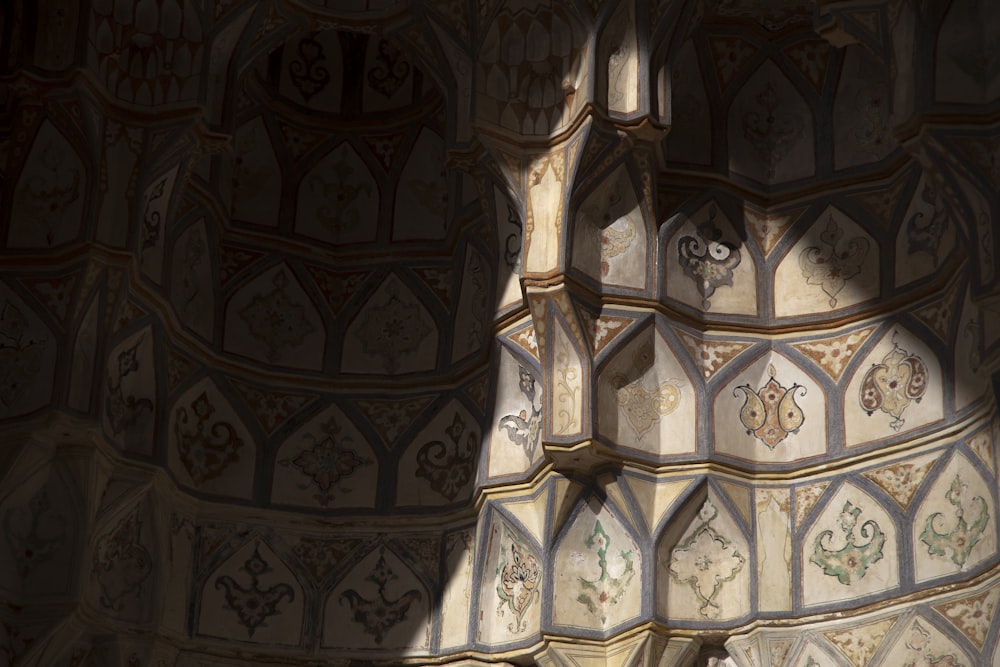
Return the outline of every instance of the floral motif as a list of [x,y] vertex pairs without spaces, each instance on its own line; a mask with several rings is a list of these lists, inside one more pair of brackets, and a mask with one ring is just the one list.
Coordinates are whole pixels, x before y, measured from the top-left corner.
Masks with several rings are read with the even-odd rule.
[[924,220],[924,213],[919,211],[913,214],[906,224],[907,249],[909,254],[922,253],[930,257],[935,268],[940,260],[938,255],[942,238],[948,227],[950,216],[943,197],[939,196],[930,186],[926,185],[920,194],[924,202],[933,207],[933,212],[929,220]]
[[698,522],[689,536],[672,550],[670,561],[664,563],[672,579],[677,583],[689,586],[701,602],[699,613],[706,618],[717,618],[721,610],[717,600],[725,584],[734,580],[743,569],[746,559],[731,542],[719,533],[711,524],[718,515],[718,510],[710,500],[706,500],[698,515]]
[[282,351],[299,347],[306,336],[314,331],[314,325],[307,319],[305,307],[291,300],[286,290],[288,280],[285,271],[278,271],[272,278],[273,289],[266,293],[257,293],[251,301],[240,310],[239,314],[246,324],[251,335],[267,347],[267,358],[273,362]]
[[335,238],[361,223],[362,219],[361,212],[354,206],[362,195],[371,196],[372,188],[370,183],[358,179],[357,171],[342,153],[337,161],[329,163],[325,169],[325,174],[315,173],[308,178],[310,191],[319,192],[323,200],[331,203],[324,205],[317,208],[315,213],[318,219]]
[[866,477],[876,483],[898,502],[903,509],[908,508],[910,502],[919,488],[924,478],[934,463],[933,459],[922,464],[900,462],[872,471],[861,473]]
[[803,249],[799,256],[799,264],[808,285],[819,285],[828,296],[831,309],[837,305],[837,296],[843,289],[847,281],[859,274],[870,245],[868,239],[860,236],[850,239],[846,244],[846,249],[839,246],[843,233],[831,212],[825,230],[818,235],[824,247],[812,246]]
[[671,414],[679,406],[681,395],[677,380],[660,383],[653,391],[647,390],[642,384],[641,378],[627,384],[625,376],[618,375],[611,380],[615,386],[620,413],[624,416],[633,430],[637,438],[641,439],[664,416]]
[[624,228],[619,230],[609,226],[601,229],[600,268],[602,277],[606,277],[610,269],[610,260],[626,252],[636,236],[635,227],[630,220],[624,219]]
[[519,366],[519,388],[522,394],[530,401],[530,417],[528,411],[523,409],[516,415],[510,414],[501,418],[498,423],[498,429],[506,430],[508,439],[523,450],[529,462],[533,460],[541,432],[542,388],[538,386],[532,373],[523,366]]
[[378,589],[376,595],[370,600],[363,597],[354,589],[345,590],[340,597],[342,601],[347,601],[354,615],[353,620],[362,625],[365,633],[373,636],[377,644],[381,644],[387,632],[399,623],[405,620],[410,607],[414,602],[422,600],[422,593],[416,589],[408,590],[393,601],[386,596],[385,588],[388,583],[398,578],[386,562],[383,551],[373,569],[364,580],[374,583]]
[[844,547],[836,550],[829,549],[823,544],[830,545],[833,537],[833,530],[824,530],[815,538],[813,552],[810,561],[822,568],[825,574],[836,577],[841,584],[851,585],[864,577],[870,566],[882,559],[883,554],[882,550],[886,537],[876,522],[872,520],[865,521],[859,530],[861,538],[869,538],[868,542],[862,545],[856,544],[854,531],[862,509],[847,501],[839,516],[839,530],[843,536]]
[[621,575],[616,578],[609,573],[607,554],[611,541],[609,536],[604,530],[598,519],[585,544],[589,549],[596,550],[601,575],[595,580],[589,580],[583,577],[578,577],[581,589],[576,601],[584,605],[591,614],[600,614],[601,623],[606,622],[607,616],[603,611],[605,606],[617,604],[625,594],[635,573],[633,561],[634,555],[633,550],[619,551],[618,555],[624,563]]
[[438,440],[429,441],[421,447],[417,454],[417,476],[428,480],[432,489],[449,500],[453,500],[466,486],[473,477],[479,437],[475,429],[469,429],[460,414],[456,412],[451,425],[445,431],[450,441],[450,445]]
[[678,244],[679,263],[686,274],[694,280],[703,299],[703,306],[706,310],[711,307],[710,298],[719,286],[733,286],[733,270],[740,264],[741,256],[739,249],[735,246],[722,240],[722,232],[715,222],[717,210],[713,204],[709,211],[709,218],[697,226],[697,236],[685,236],[679,239]]
[[914,620],[907,638],[904,643],[905,648],[908,649],[904,667],[964,667],[953,654],[934,655],[930,647],[931,639],[930,633],[916,620]]
[[497,594],[501,601],[497,610],[498,616],[503,617],[505,606],[514,616],[514,621],[508,625],[508,630],[515,634],[525,631],[527,626],[524,616],[531,605],[540,597],[539,586],[541,578],[540,568],[537,559],[528,551],[527,547],[510,532],[505,525],[504,530],[505,541],[510,547],[509,556],[506,545],[501,547],[501,558],[496,570],[499,581],[496,588]]
[[520,275],[521,269],[521,258],[523,229],[523,225],[517,212],[509,202],[507,205],[507,217],[506,222],[515,228],[511,231],[504,240],[503,249],[504,262],[512,274]]
[[967,486],[957,474],[945,496],[952,506],[956,521],[951,531],[942,534],[935,529],[934,524],[944,516],[938,511],[926,519],[923,531],[920,536],[921,541],[928,546],[928,554],[940,556],[949,556],[953,563],[961,567],[965,564],[972,550],[981,539],[988,525],[989,517],[986,501],[980,496],[975,496],[969,499],[969,507],[965,506]]
[[855,353],[872,332],[874,328],[867,328],[830,339],[811,341],[793,344],[794,347],[814,361],[836,381],[838,381]]
[[18,573],[22,579],[26,578],[33,567],[51,559],[62,547],[66,539],[67,519],[55,512],[51,506],[47,491],[43,487],[31,497],[26,507],[12,508],[5,513],[2,522],[3,534],[18,567]]
[[375,58],[377,64],[367,72],[367,81],[373,89],[388,98],[396,93],[410,75],[411,65],[404,59],[401,51],[391,43],[381,38],[377,47],[378,53]]
[[167,186],[172,182],[173,171],[162,177],[148,189],[144,196],[142,226],[142,243],[140,251],[140,260],[142,260],[147,249],[156,247],[160,241],[162,217],[161,209],[165,208],[165,202],[159,201],[169,194]]
[[864,377],[860,390],[860,404],[869,416],[879,409],[893,417],[890,426],[897,431],[905,424],[901,416],[911,402],[919,403],[927,388],[928,372],[926,366],[918,356],[912,355],[894,342],[892,350],[886,354],[880,364],[873,364]]
[[183,406],[175,411],[175,433],[178,451],[182,462],[196,486],[220,476],[230,464],[239,460],[238,451],[243,447],[244,443],[230,423],[219,421],[211,422],[211,417],[216,409],[209,400],[206,392],[202,392],[190,403],[191,413]]
[[304,38],[297,44],[298,58],[289,63],[289,74],[292,82],[307,102],[326,87],[330,80],[330,71],[322,64],[325,59],[323,45],[318,41],[312,38]]
[[117,610],[121,609],[123,596],[135,590],[137,597],[141,592],[141,586],[151,573],[153,568],[151,553],[140,543],[141,522],[138,517],[138,510],[134,509],[118,523],[113,531],[98,540],[94,553],[92,572],[96,573],[101,589],[100,602],[102,606]]
[[5,302],[0,311],[0,403],[8,407],[24,395],[41,366],[43,352],[46,346],[44,340],[35,340],[27,335],[28,322],[19,309],[10,302]]
[[42,149],[40,158],[41,168],[33,171],[18,190],[15,207],[16,213],[13,220],[20,220],[22,225],[27,225],[30,220],[45,233],[46,242],[50,245],[55,241],[55,233],[69,207],[81,197],[81,174],[61,148],[50,140]]
[[259,545],[256,545],[252,556],[246,560],[241,569],[250,576],[250,585],[245,587],[236,582],[232,577],[225,575],[215,579],[215,589],[223,590],[228,608],[236,613],[239,621],[248,630],[248,637],[252,637],[258,627],[266,627],[267,618],[281,613],[277,607],[285,598],[291,603],[295,598],[295,590],[288,583],[279,583],[267,589],[262,589],[259,584],[259,577],[274,570],[259,553]]
[[743,117],[743,135],[767,165],[767,179],[774,178],[776,167],[801,138],[805,122],[800,117],[790,114],[780,113],[779,108],[782,104],[774,85],[768,81],[757,95],[756,102],[763,112],[755,111],[747,111]]
[[387,298],[377,305],[372,305],[365,309],[359,326],[355,334],[361,342],[362,349],[365,353],[383,357],[387,373],[394,373],[399,367],[400,358],[416,351],[422,342],[431,331],[430,327],[424,320],[420,305],[414,301],[407,302],[399,297],[397,285],[393,282],[386,289]]
[[295,554],[312,575],[315,583],[321,583],[330,572],[343,565],[346,556],[363,542],[358,538],[342,538],[332,539],[303,536],[293,548]]
[[935,609],[941,613],[947,618],[973,642],[979,649],[983,648],[992,623],[1000,596],[1000,589],[995,588],[970,597],[935,605]]
[[335,499],[334,492],[348,493],[352,490],[343,484],[359,467],[371,465],[371,460],[360,456],[351,446],[352,440],[350,435],[340,433],[342,429],[332,417],[320,426],[321,436],[317,437],[311,433],[304,436],[311,442],[311,447],[303,448],[295,458],[282,460],[281,465],[293,466],[309,478],[308,484],[299,485],[300,490],[312,485],[320,491],[313,496],[324,508]]
[[804,413],[795,401],[796,390],[801,390],[801,395],[805,395],[807,389],[796,382],[788,389],[775,379],[775,368],[769,364],[768,371],[770,377],[767,383],[755,391],[748,384],[735,387],[734,394],[738,391],[742,391],[745,397],[744,404],[740,412],[740,419],[749,434],[759,439],[772,449],[789,435],[797,433],[804,422]]
[[108,392],[105,407],[105,412],[113,431],[115,435],[134,424],[145,415],[151,415],[153,411],[153,402],[149,399],[123,395],[122,381],[128,375],[139,370],[137,350],[144,341],[144,336],[141,336],[135,344],[119,353],[117,378],[113,378],[110,372],[107,379]]
[[850,132],[857,146],[875,158],[881,157],[884,153],[890,140],[890,135],[887,120],[888,115],[887,92],[884,85],[874,85],[861,89],[856,96],[856,107],[861,115],[861,124]]

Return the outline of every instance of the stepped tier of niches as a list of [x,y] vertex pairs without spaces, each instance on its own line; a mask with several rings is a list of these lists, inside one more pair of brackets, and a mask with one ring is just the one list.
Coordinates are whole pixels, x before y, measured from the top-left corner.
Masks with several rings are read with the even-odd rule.
[[[851,628],[872,625],[878,637],[869,648],[899,643],[899,650],[943,649],[966,658],[960,664],[987,664],[999,628],[989,626],[1000,598],[996,584],[998,495],[996,473],[1000,419],[991,412],[946,437],[856,465],[767,481],[695,470],[655,473],[627,467],[584,481],[549,471],[530,485],[489,494],[478,515],[443,523],[400,518],[343,523],[297,514],[293,524],[284,512],[219,508],[180,492],[155,466],[111,466],[97,451],[35,443],[10,471],[11,491],[0,504],[0,512],[9,526],[0,574],[15,604],[19,594],[43,601],[71,587],[81,571],[59,563],[92,561],[94,576],[80,584],[85,606],[96,608],[118,629],[154,627],[191,636],[193,644],[226,654],[218,639],[286,655],[304,650],[370,657],[532,649],[544,635],[604,639],[651,620],[680,634],[726,629],[738,634],[769,618],[810,617],[810,631],[758,630],[740,640],[761,650],[773,641],[821,654],[847,640],[839,612],[853,610]],[[914,633],[927,635],[929,644],[896,639]],[[898,599],[910,600],[904,612],[886,606]],[[953,593],[955,583],[972,581],[972,588]]]

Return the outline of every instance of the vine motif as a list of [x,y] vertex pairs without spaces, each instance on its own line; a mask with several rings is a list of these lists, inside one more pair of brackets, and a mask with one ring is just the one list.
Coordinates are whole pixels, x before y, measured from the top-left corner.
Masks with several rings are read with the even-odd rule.
[[934,655],[931,651],[930,646],[931,635],[916,619],[910,628],[910,633],[904,644],[908,651],[910,659],[905,663],[903,667],[964,667],[953,654]]
[[812,246],[803,249],[799,256],[799,264],[807,283],[811,285],[819,285],[829,298],[830,308],[837,306],[837,296],[843,289],[847,281],[859,274],[870,245],[868,239],[860,236],[850,239],[844,248],[839,247],[843,232],[830,213],[826,229],[818,235],[824,247]]
[[141,586],[153,570],[151,553],[140,543],[141,524],[137,508],[120,521],[113,531],[99,540],[95,550],[92,571],[96,573],[101,589],[100,602],[102,606],[117,610],[121,609],[123,596],[134,590],[137,596],[141,593]]
[[506,222],[514,227],[516,231],[509,233],[504,242],[504,261],[506,265],[510,270],[512,274],[519,275],[521,270],[521,248],[523,232],[523,225],[516,211],[512,205],[507,203],[507,218]]
[[[965,564],[972,550],[981,539],[988,525],[989,515],[986,501],[980,496],[971,497],[971,512],[967,513],[963,502],[967,486],[957,474],[945,496],[952,506],[956,521],[952,530],[947,533],[939,533],[933,525],[944,516],[938,511],[926,519],[920,538],[923,543],[928,546],[928,554],[940,556],[949,556],[953,563],[961,567]],[[974,517],[970,525],[966,520],[970,515]]]
[[924,253],[932,259],[934,268],[937,268],[940,259],[938,255],[942,238],[948,227],[950,217],[943,197],[939,196],[930,186],[925,186],[921,194],[922,200],[933,207],[933,212],[929,220],[924,220],[924,213],[919,211],[913,214],[908,221],[906,229],[907,247],[909,254]]
[[299,58],[291,61],[289,65],[289,73],[292,81],[302,96],[307,102],[326,87],[331,78],[329,70],[322,64],[325,59],[324,46],[313,37],[301,39],[297,46]]
[[523,409],[516,415],[512,414],[502,417],[499,421],[497,428],[506,430],[508,439],[523,450],[529,462],[532,461],[537,448],[541,431],[542,395],[542,388],[536,385],[535,377],[524,366],[519,366],[519,388],[521,392],[530,402],[531,408],[530,417],[527,410]]
[[304,436],[313,444],[302,449],[295,458],[279,461],[283,466],[296,468],[309,479],[307,483],[298,485],[299,490],[305,490],[311,485],[318,489],[318,493],[314,494],[314,499],[325,507],[335,500],[334,492],[350,493],[351,489],[344,484],[358,468],[373,463],[369,459],[359,456],[356,450],[352,448],[352,439],[350,435],[340,433],[342,429],[332,417],[320,426],[321,437],[309,433]]
[[[614,577],[609,572],[607,557],[607,551],[610,546],[610,537],[604,530],[598,519],[593,530],[585,542],[586,547],[597,551],[600,576],[594,580],[578,577],[582,592],[577,596],[577,602],[584,605],[590,613],[596,614],[607,605],[616,605],[624,595],[634,575],[633,550],[619,551],[618,555],[624,562],[624,568],[620,576]],[[606,622],[606,614],[601,613],[600,618],[602,623]]]
[[364,579],[377,585],[376,595],[370,600],[363,597],[354,589],[344,590],[339,599],[348,603],[353,613],[353,620],[362,625],[364,632],[372,636],[377,644],[381,644],[387,632],[399,623],[405,620],[410,607],[415,601],[421,601],[423,596],[419,590],[415,589],[408,590],[394,600],[387,597],[385,589],[388,583],[399,578],[386,563],[383,550],[374,568]]
[[206,242],[200,230],[196,229],[190,233],[184,246],[182,264],[184,268],[181,278],[179,293],[179,308],[187,319],[193,322],[201,317],[203,312],[202,303],[199,299],[203,286],[200,281],[197,271],[207,253]]
[[508,625],[508,630],[515,635],[527,630],[527,624],[523,617],[532,604],[540,597],[539,586],[541,578],[540,568],[537,560],[519,540],[504,525],[504,537],[510,548],[509,556],[506,546],[501,546],[501,558],[496,570],[499,581],[496,588],[497,594],[501,601],[497,609],[497,615],[502,618],[506,607],[514,616],[514,621]]
[[861,510],[847,500],[839,516],[839,529],[845,544],[842,548],[834,550],[827,548],[833,536],[833,530],[825,530],[816,537],[810,561],[822,568],[825,575],[836,576],[841,584],[850,585],[863,578],[871,565],[879,561],[883,557],[882,548],[887,539],[875,520],[868,520],[861,527],[859,533],[863,539],[868,538],[868,542],[862,545],[856,544],[854,532]]
[[711,305],[710,298],[719,286],[733,286],[733,270],[741,263],[741,254],[738,248],[732,244],[722,240],[722,231],[716,224],[717,207],[713,204],[709,210],[709,219],[697,225],[697,236],[683,236],[678,243],[679,263],[686,274],[694,280],[703,299],[702,306],[707,310]]
[[377,65],[367,72],[367,79],[370,86],[385,97],[389,98],[398,91],[409,75],[411,67],[409,63],[403,59],[401,51],[387,40],[380,39],[377,47],[378,53],[375,57]]
[[219,421],[210,424],[215,408],[209,400],[205,391],[190,402],[191,413],[183,406],[175,411],[175,435],[181,460],[194,483],[198,485],[221,475],[230,464],[239,460],[238,451],[243,447],[244,443],[230,423]]
[[963,331],[970,340],[967,358],[968,365],[971,370],[976,371],[980,371],[983,356],[984,346],[979,327],[979,320],[976,318],[972,318],[963,326]]
[[557,434],[564,434],[578,421],[576,413],[577,401],[577,394],[582,390],[576,382],[578,378],[578,371],[570,365],[570,355],[564,342],[555,356],[555,368],[557,379],[556,386],[561,390],[558,394],[558,402],[562,405],[569,404],[569,408],[560,408],[557,413],[561,421]]
[[451,426],[445,429],[451,444],[438,440],[433,440],[423,445],[417,453],[417,476],[427,479],[432,489],[449,500],[454,500],[473,477],[475,469],[475,460],[478,449],[478,435],[473,429],[469,429],[460,414],[456,411]]
[[133,425],[145,414],[153,414],[153,402],[147,398],[137,398],[133,396],[124,396],[122,384],[125,377],[139,370],[137,350],[144,340],[142,335],[135,344],[119,353],[117,378],[113,378],[110,372],[107,378],[108,397],[105,407],[105,412],[114,434],[118,434],[123,430]]
[[44,341],[27,337],[28,321],[17,307],[7,300],[0,309],[0,402],[5,406],[9,406],[22,397],[41,368],[42,354],[45,348]]
[[672,579],[677,583],[689,586],[701,602],[699,613],[707,618],[717,618],[721,610],[717,599],[726,583],[732,582],[743,569],[747,559],[735,548],[732,542],[719,533],[711,524],[718,515],[718,510],[710,500],[706,500],[698,515],[699,522],[689,536],[672,550],[671,559],[665,564]]
[[295,598],[295,590],[288,583],[279,583],[267,589],[262,589],[259,584],[260,577],[274,569],[260,556],[258,544],[252,556],[248,558],[240,569],[250,576],[250,585],[245,587],[236,582],[232,577],[225,575],[215,579],[215,590],[223,590],[228,608],[236,613],[240,623],[247,628],[248,637],[252,637],[257,628],[267,626],[266,620],[270,617],[281,613],[278,609],[279,603],[286,599],[291,603]]
[[33,567],[50,559],[64,544],[68,522],[66,518],[58,514],[52,509],[46,488],[42,487],[28,501],[27,507],[12,508],[5,513],[2,522],[3,534],[18,566],[18,573],[22,579],[26,578]]
[[927,388],[928,374],[927,367],[919,357],[911,354],[902,348],[893,339],[893,348],[884,356],[880,364],[873,364],[864,377],[860,390],[860,404],[870,417],[877,409],[894,417],[890,425],[897,432],[904,424],[902,414],[912,401],[919,403]]
[[749,434],[759,439],[772,450],[789,435],[798,432],[805,419],[804,414],[794,399],[797,390],[801,390],[801,396],[806,394],[806,388],[796,382],[788,389],[775,379],[776,372],[772,364],[767,368],[770,377],[766,384],[755,391],[747,384],[736,387],[733,392],[742,391],[744,395],[744,404],[740,411],[740,419]]
[[144,203],[142,225],[142,242],[140,250],[140,260],[144,259],[144,254],[147,249],[157,246],[160,241],[161,229],[161,214],[159,210],[155,210],[154,206],[165,194],[166,185],[169,179],[169,175],[164,175],[153,187],[152,191],[146,195]]

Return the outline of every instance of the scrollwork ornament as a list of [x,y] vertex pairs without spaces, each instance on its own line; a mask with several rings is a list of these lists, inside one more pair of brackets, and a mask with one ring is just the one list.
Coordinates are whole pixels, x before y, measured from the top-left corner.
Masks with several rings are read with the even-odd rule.
[[697,225],[697,236],[684,236],[678,242],[678,259],[683,270],[696,284],[699,292],[703,298],[702,306],[707,310],[711,307],[710,299],[719,286],[733,286],[733,270],[740,264],[741,258],[740,250],[732,244],[722,240],[722,231],[716,224],[717,209],[713,204],[709,211],[709,219]]
[[289,63],[289,74],[292,82],[307,102],[327,86],[331,78],[329,70],[322,64],[325,59],[323,45],[311,36],[301,40],[297,46],[299,57]]

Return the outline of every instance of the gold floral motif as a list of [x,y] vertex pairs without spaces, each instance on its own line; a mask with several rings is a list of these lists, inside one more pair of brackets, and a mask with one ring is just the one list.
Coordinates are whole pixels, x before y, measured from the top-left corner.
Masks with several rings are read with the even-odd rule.
[[664,416],[671,414],[679,405],[681,396],[677,381],[669,381],[660,384],[650,392],[643,386],[641,378],[628,384],[623,376],[617,376],[612,380],[615,386],[620,413],[626,418],[639,440]]
[[610,260],[626,252],[636,236],[636,231],[634,225],[626,219],[624,223],[624,228],[619,230],[609,226],[601,230],[600,267],[602,277],[608,275],[610,268]]

